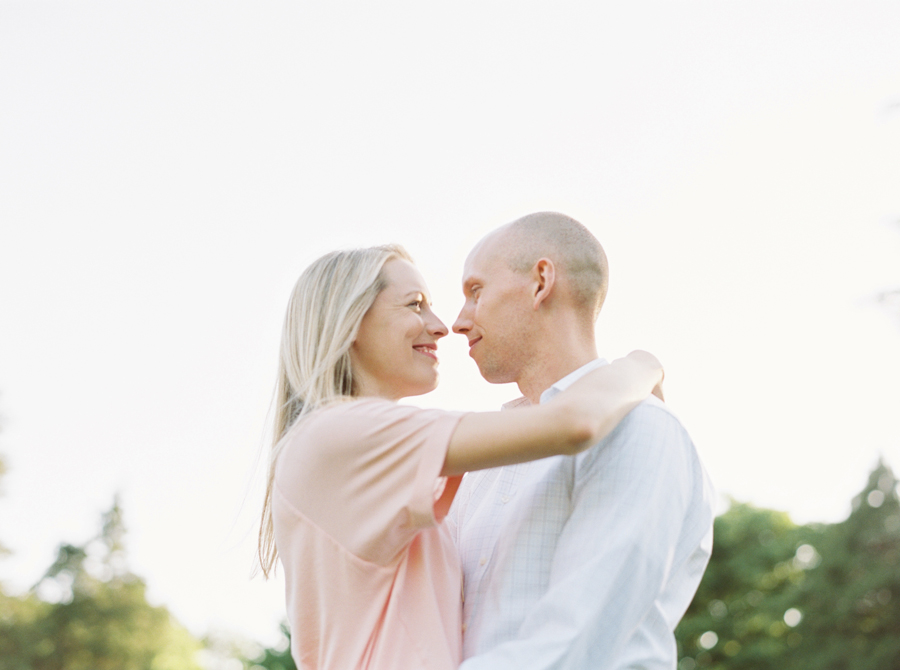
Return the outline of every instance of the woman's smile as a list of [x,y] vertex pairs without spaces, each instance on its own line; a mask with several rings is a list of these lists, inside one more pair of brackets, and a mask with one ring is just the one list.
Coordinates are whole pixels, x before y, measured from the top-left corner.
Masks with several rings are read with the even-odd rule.
[[436,344],[422,344],[418,345],[414,345],[413,349],[424,355],[425,355],[437,361],[438,359],[436,354],[437,346]]

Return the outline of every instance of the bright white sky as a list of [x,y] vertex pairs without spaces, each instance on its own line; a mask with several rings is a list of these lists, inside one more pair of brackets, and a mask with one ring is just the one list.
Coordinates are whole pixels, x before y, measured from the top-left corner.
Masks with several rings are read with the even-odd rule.
[[[257,461],[264,438],[282,312],[296,275],[315,257],[334,248],[394,241],[407,245],[431,286],[439,314],[450,324],[461,303],[459,273],[469,247],[491,228],[535,210],[561,210],[584,222],[605,245],[613,271],[609,298],[599,323],[599,349],[610,358],[639,347],[654,351],[666,365],[668,402],[687,426],[722,493],[790,513],[797,522],[840,520],[880,455],[900,470],[900,323],[874,303],[877,294],[900,281],[900,6],[897,2],[517,3],[335,2],[22,2],[0,3],[0,452],[11,466],[0,505],[0,540],[16,553],[0,563],[0,581],[24,589],[52,562],[57,543],[88,539],[117,490],[122,494],[132,569],[147,579],[153,601],[166,604],[196,634],[220,628],[270,642],[284,613],[281,584],[249,580],[260,491]],[[484,384],[459,337],[441,343],[443,386],[420,403],[456,409],[494,409],[517,390]]]

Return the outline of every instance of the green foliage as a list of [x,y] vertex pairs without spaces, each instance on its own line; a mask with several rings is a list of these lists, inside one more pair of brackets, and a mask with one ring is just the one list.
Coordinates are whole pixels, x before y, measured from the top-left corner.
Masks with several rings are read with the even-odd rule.
[[796,630],[804,638],[796,653],[812,667],[829,669],[877,670],[900,667],[900,501],[897,494],[897,480],[885,464],[881,463],[871,474],[866,488],[853,501],[853,511],[847,520],[831,527],[823,539],[821,565],[810,575],[811,579],[798,592],[798,607],[807,614]]
[[252,658],[243,658],[245,667],[249,670],[297,670],[296,665],[290,653],[290,633],[287,625],[282,622],[281,627],[282,637],[280,643],[273,648],[264,648],[256,655]]
[[145,582],[126,569],[122,540],[125,532],[118,502],[104,515],[101,533],[83,546],[64,544],[59,548],[57,558],[31,592],[19,599],[3,595],[0,599],[0,670],[200,670],[195,660],[201,645],[172,618],[164,607],[154,607],[147,603]]
[[675,633],[679,644],[679,670],[773,670],[788,667],[794,670],[893,670],[900,666],[900,502],[897,495],[897,481],[887,465],[879,463],[862,493],[854,501],[852,514],[843,523],[828,525],[795,526],[785,514],[734,502],[728,512],[716,519],[713,558],[693,602]]
[[783,667],[781,659],[797,641],[790,634],[784,620],[784,612],[791,607],[788,594],[806,578],[805,567],[797,557],[798,547],[813,547],[819,530],[814,527],[796,527],[785,514],[733,502],[730,509],[714,522],[714,556],[696,596],[677,632],[682,659],[681,668],[701,667],[758,670]]
[[25,670],[31,668],[29,654],[25,654],[22,650],[34,650],[37,654],[46,652],[41,646],[42,637],[38,631],[51,606],[38,599],[32,594],[19,598],[0,593],[0,668],[11,670]]

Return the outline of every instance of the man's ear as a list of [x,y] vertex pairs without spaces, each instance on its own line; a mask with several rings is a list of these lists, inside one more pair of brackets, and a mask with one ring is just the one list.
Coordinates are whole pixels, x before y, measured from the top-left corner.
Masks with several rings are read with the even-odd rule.
[[551,296],[555,286],[556,275],[554,262],[546,257],[541,257],[535,264],[532,269],[533,283],[533,309],[537,310],[540,305]]

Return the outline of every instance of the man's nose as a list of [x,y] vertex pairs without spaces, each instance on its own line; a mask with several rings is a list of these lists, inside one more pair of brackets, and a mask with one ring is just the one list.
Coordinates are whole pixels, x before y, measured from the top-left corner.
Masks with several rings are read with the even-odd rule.
[[452,327],[453,332],[459,334],[466,334],[471,330],[472,324],[468,309],[465,305],[461,310],[457,318]]

